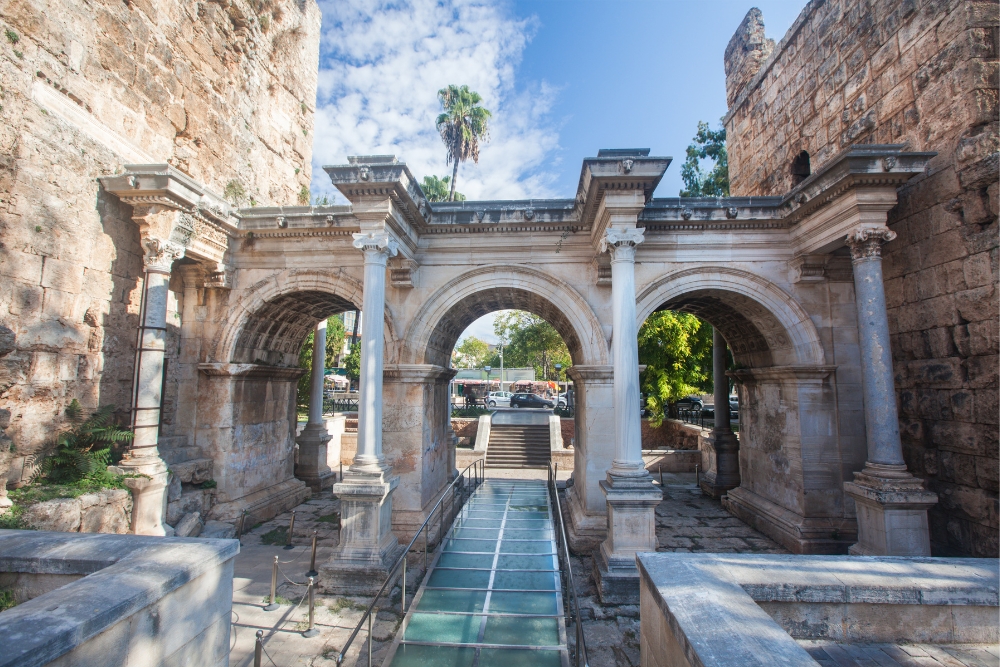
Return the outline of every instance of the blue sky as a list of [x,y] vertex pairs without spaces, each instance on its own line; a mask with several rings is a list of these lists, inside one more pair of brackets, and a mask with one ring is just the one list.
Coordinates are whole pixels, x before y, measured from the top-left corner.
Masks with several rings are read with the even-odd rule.
[[[323,20],[313,162],[313,195],[336,195],[320,166],[345,163],[347,155],[393,153],[405,161],[417,177],[451,174],[433,120],[441,110],[435,92],[448,84],[469,84],[494,113],[489,142],[482,147],[479,165],[462,164],[457,189],[472,198],[574,197],[582,160],[603,148],[644,147],[675,159],[655,195],[676,197],[681,187],[680,167],[699,120],[710,121],[715,128],[726,111],[723,53],[735,29],[752,5],[761,8],[768,36],[779,41],[804,6],[805,0],[433,0],[319,0]],[[468,332],[491,340],[492,317],[475,323]]]

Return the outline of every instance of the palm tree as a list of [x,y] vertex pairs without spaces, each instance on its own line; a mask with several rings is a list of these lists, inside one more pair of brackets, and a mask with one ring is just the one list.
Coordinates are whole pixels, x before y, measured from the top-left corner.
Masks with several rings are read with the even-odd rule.
[[448,150],[447,163],[455,162],[450,185],[449,202],[454,200],[455,187],[459,162],[463,162],[471,158],[478,164],[480,138],[488,142],[488,122],[492,112],[478,104],[483,100],[479,94],[469,89],[467,85],[451,85],[438,91],[438,96],[445,111],[437,117],[436,126]]

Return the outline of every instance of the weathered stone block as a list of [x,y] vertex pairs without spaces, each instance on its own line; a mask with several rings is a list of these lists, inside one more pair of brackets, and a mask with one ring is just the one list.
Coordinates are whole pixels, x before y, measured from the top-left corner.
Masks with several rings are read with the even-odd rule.
[[39,530],[45,530],[65,532],[79,532],[81,524],[81,503],[79,499],[62,498],[42,502],[28,507],[23,514],[24,520],[30,525]]
[[175,527],[175,533],[177,537],[196,537],[200,535],[203,525],[201,521],[199,513],[195,512],[184,515]]

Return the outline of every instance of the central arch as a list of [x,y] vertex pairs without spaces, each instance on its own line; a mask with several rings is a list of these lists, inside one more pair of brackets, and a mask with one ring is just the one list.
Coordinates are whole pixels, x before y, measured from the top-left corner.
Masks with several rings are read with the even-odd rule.
[[590,306],[576,290],[566,283],[538,270],[518,265],[489,265],[462,274],[439,289],[428,299],[408,328],[404,340],[403,358],[412,363],[429,364],[448,367],[452,349],[465,328],[481,316],[497,310],[516,309],[528,311],[545,319],[559,332],[569,349],[575,365],[605,365],[609,363],[609,349],[601,323]]

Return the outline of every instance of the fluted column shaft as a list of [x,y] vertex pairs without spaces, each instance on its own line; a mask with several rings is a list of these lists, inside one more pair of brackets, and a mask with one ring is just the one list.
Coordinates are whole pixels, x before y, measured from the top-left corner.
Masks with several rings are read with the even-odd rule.
[[314,425],[323,424],[323,400],[324,396],[326,339],[327,321],[324,319],[317,323],[314,332],[314,340],[312,360],[312,369],[308,424]]
[[360,234],[355,234],[354,246],[364,251],[365,265],[363,303],[362,312],[367,314],[361,337],[359,403],[358,448],[351,470],[359,471],[376,471],[384,469],[384,458],[382,450],[382,387],[384,343],[384,334],[381,315],[385,306],[385,272],[388,258],[398,253],[396,243],[385,234]]
[[636,244],[643,242],[643,229],[634,229],[622,231],[611,229],[603,241],[604,248],[611,252],[612,288],[612,361],[614,369],[615,456],[610,473],[617,476],[634,476],[646,474],[641,452],[641,426],[634,268]]

